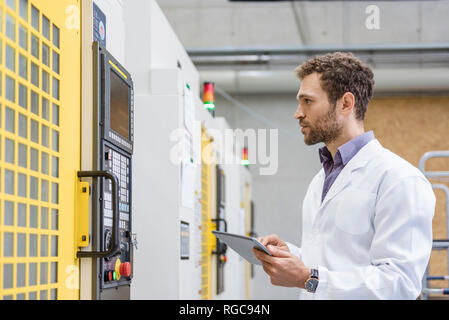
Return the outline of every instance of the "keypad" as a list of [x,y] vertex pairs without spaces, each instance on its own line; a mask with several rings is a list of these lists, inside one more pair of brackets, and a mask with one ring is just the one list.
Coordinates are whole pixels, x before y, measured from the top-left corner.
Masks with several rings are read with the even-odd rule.
[[[120,220],[119,225],[120,229],[127,229],[129,221],[130,203],[129,185],[130,175],[130,163],[129,158],[112,149],[107,149],[105,157],[106,161],[106,168],[113,172],[117,178],[119,183],[119,202]],[[104,216],[104,225],[108,227],[112,227],[112,220],[113,216],[112,207],[112,185],[110,181],[106,181],[106,189],[104,195],[104,206],[103,210]]]

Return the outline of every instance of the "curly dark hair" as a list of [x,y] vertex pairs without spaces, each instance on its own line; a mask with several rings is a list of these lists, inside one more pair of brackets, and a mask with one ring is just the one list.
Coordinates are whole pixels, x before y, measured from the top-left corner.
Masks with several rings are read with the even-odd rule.
[[301,81],[307,76],[315,72],[321,75],[320,81],[323,89],[328,95],[329,102],[333,105],[347,92],[351,92],[355,98],[355,115],[357,120],[363,120],[369,103],[373,95],[374,80],[374,76],[371,68],[349,52],[334,52],[321,56],[317,56],[308,60],[297,67],[294,71]]

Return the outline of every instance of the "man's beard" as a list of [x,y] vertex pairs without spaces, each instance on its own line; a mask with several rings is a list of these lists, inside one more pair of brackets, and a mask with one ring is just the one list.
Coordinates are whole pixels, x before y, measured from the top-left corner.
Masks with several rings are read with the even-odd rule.
[[309,130],[309,134],[303,136],[305,137],[304,142],[308,145],[314,145],[318,143],[323,142],[326,144],[331,142],[335,140],[341,134],[343,126],[338,121],[336,115],[336,104],[334,104],[325,115],[317,120],[313,125],[305,124]]

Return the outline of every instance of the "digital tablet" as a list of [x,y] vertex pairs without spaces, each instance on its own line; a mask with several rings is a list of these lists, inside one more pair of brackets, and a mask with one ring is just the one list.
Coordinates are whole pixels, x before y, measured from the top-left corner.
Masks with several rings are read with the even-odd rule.
[[235,251],[247,261],[253,264],[261,265],[261,262],[257,259],[252,251],[254,247],[266,253],[271,256],[271,254],[267,248],[255,238],[245,236],[241,235],[224,232],[216,231],[211,231],[219,240],[223,242]]

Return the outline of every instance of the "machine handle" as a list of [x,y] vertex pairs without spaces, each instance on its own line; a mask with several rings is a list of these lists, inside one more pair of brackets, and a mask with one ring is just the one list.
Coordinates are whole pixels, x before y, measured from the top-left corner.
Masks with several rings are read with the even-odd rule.
[[[226,254],[227,250],[227,245],[223,243],[223,248],[225,249],[213,251],[212,253],[215,254],[222,255]],[[212,222],[224,222],[225,228],[225,230],[223,231],[227,232],[227,221],[225,219],[221,218],[216,218],[218,219],[212,219]],[[217,249],[218,247],[218,243],[220,243],[220,242],[217,238]]]
[[119,222],[119,207],[118,203],[119,199],[118,192],[118,180],[116,176],[112,172],[106,171],[79,171],[77,174],[79,178],[85,178],[89,177],[94,178],[98,178],[102,177],[111,180],[112,188],[112,198],[113,220],[112,235],[112,239],[110,247],[105,251],[77,251],[77,258],[109,258],[115,255],[120,252]]
[[218,219],[212,219],[212,222],[224,222],[225,226],[225,228],[224,232],[227,232],[227,221],[225,219],[221,218],[216,218]]

